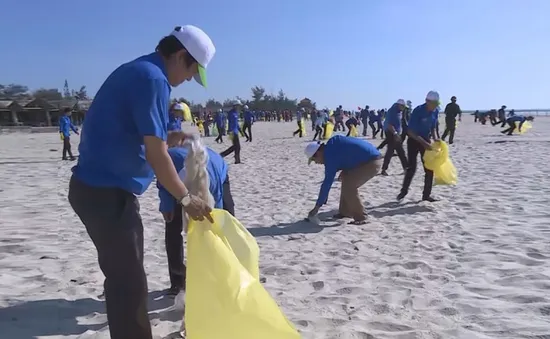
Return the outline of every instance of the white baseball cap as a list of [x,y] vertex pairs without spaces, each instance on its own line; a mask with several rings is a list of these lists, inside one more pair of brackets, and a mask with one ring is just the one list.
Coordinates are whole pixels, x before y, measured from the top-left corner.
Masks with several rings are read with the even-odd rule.
[[181,103],[177,103],[173,106],[173,110],[175,110],[184,111],[184,107]]
[[439,101],[439,93],[436,91],[429,91],[426,97],[426,100],[429,101]]
[[206,69],[215,54],[216,49],[210,37],[203,31],[199,28],[191,25],[187,25],[181,26],[175,28],[171,35],[176,37],[193,58],[198,62],[198,73],[194,77],[195,80],[204,87],[207,87],[206,73]]
[[404,99],[398,99],[396,102],[396,104],[406,106],[406,103]]
[[234,106],[238,106],[237,105],[241,106],[242,104],[243,103],[239,100],[235,100],[234,102]]
[[308,160],[308,164],[311,163],[312,159],[312,158],[321,146],[321,143],[319,142],[312,142],[308,144],[305,149],[305,154],[309,161]]
[[249,108],[248,105],[243,105],[245,106],[242,108],[247,109]]

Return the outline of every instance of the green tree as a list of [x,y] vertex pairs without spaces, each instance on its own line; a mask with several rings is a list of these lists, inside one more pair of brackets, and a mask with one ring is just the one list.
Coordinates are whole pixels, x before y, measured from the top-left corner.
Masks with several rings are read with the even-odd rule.
[[65,79],[63,90],[63,96],[65,99],[74,98],[71,96],[71,92],[69,88],[68,81]]
[[41,88],[33,92],[33,97],[38,99],[42,99],[48,101],[54,101],[61,100],[63,97],[59,90],[55,88],[51,89]]

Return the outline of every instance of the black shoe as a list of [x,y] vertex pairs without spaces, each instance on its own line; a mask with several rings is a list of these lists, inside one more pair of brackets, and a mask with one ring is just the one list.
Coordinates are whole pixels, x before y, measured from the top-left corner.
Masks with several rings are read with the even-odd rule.
[[74,157],[69,158],[70,161],[74,161],[77,159]]
[[173,296],[175,297],[182,289],[181,287],[177,286],[171,286],[170,288],[165,291],[165,295],[168,296]]
[[61,159],[63,160],[61,161],[66,161],[69,159],[65,157]]
[[408,193],[407,191],[401,191],[397,197],[398,202],[399,201],[403,200]]
[[423,196],[422,201],[432,202],[436,202],[440,200],[434,198],[430,196],[426,197],[424,197]]
[[380,175],[385,176],[389,176],[389,175],[386,170],[382,170],[380,174]]

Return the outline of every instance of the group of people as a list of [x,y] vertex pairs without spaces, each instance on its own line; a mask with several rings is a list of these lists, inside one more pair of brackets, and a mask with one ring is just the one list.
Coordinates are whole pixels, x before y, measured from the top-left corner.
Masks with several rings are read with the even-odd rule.
[[514,109],[510,110],[508,114],[506,114],[507,105],[503,105],[499,110],[493,109],[485,112],[481,112],[477,109],[474,113],[474,122],[480,122],[483,126],[488,122],[493,126],[499,126],[503,128],[507,126],[509,127],[501,131],[502,134],[511,135],[517,130],[522,133],[522,128],[525,122],[534,120],[533,116],[516,115]]

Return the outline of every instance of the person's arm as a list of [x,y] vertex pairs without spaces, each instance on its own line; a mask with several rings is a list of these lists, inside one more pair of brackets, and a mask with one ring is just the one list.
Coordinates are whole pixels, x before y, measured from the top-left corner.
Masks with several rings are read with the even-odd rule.
[[458,117],[460,122],[461,121],[462,113],[461,109],[459,105],[457,105],[458,113]]
[[518,126],[518,131],[520,132],[522,131],[522,127],[526,120],[527,119],[523,119],[523,121],[522,119]]
[[323,182],[321,186],[319,196],[316,203],[316,207],[320,207],[325,204],[327,203],[330,190],[335,178],[337,172],[338,171],[330,166],[327,167],[325,167],[325,177]]
[[78,130],[79,129],[75,127],[72,123],[71,121],[70,124],[70,128],[72,129],[74,133],[78,135],[79,134]]
[[419,111],[415,108],[411,114],[408,124],[407,135],[421,144],[424,148],[428,149],[431,147],[429,143],[421,137],[416,134],[413,130],[417,127],[420,122],[419,120],[420,116],[419,115]]
[[[158,180],[177,201],[181,201],[181,199],[188,196],[188,190],[180,179],[172,161],[168,153],[166,141],[167,137],[168,106],[170,93],[170,88],[166,81],[159,79],[140,78],[134,81],[133,97],[131,101],[131,117],[135,125],[140,136],[143,137],[145,148],[145,156],[147,161],[151,166]],[[201,220],[205,217],[212,221],[210,214],[211,209],[199,198],[190,196],[191,202],[185,207],[187,213],[193,218]]]

